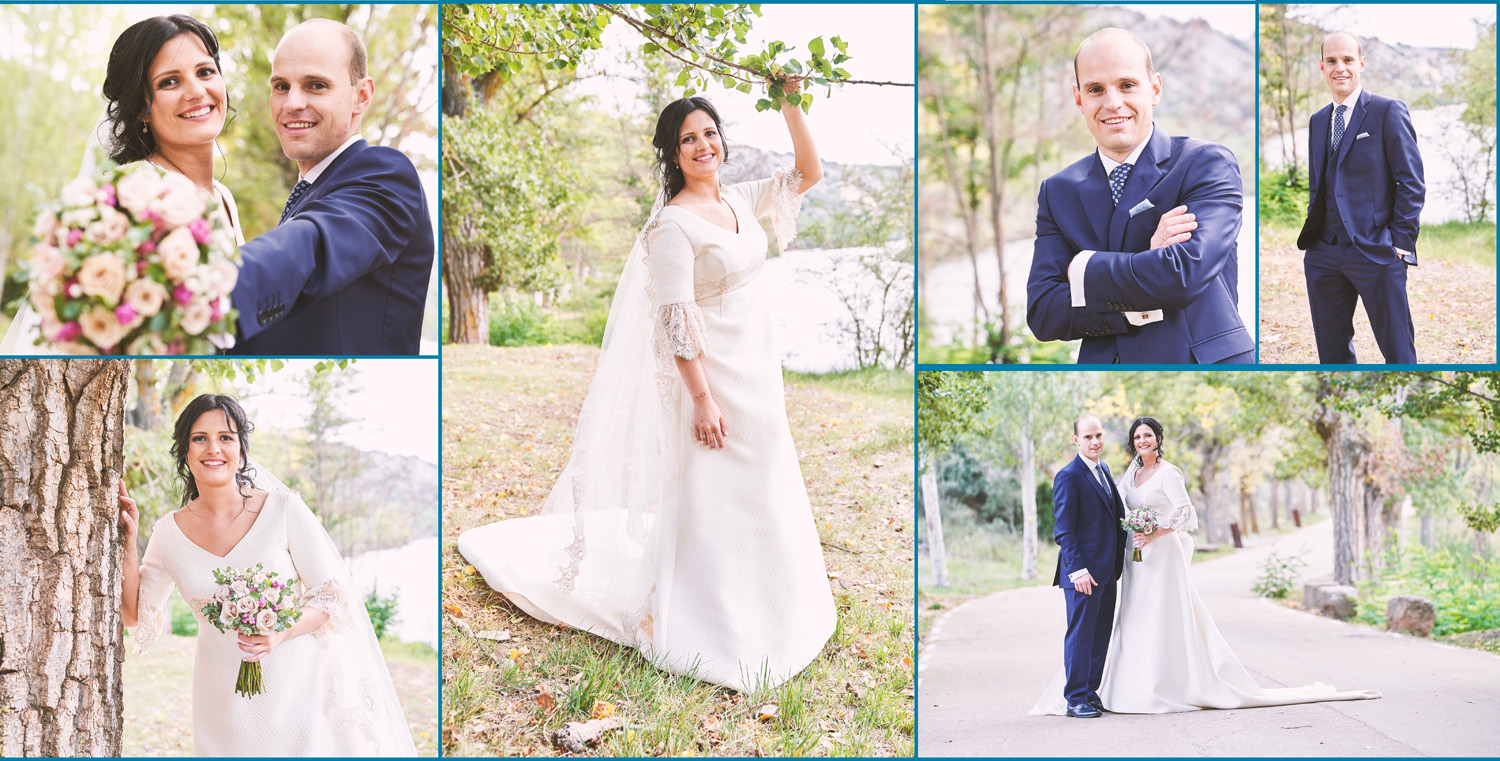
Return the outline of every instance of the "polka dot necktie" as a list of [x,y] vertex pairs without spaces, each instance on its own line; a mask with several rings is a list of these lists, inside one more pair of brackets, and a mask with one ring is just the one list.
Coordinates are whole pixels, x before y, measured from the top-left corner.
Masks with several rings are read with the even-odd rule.
[[1114,204],[1118,205],[1122,195],[1125,184],[1132,170],[1133,165],[1129,164],[1120,164],[1111,172],[1110,179],[1110,186]]
[[287,219],[296,203],[311,185],[307,182],[303,180],[299,180],[296,184],[284,208],[279,224]]
[[1347,107],[1346,105],[1337,105],[1336,110],[1333,131],[1332,148],[1336,151],[1345,130],[1344,114]]

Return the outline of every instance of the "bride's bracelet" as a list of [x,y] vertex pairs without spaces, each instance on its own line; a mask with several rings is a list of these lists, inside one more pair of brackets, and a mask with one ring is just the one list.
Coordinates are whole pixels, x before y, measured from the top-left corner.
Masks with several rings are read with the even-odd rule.
[[699,394],[692,395],[692,399],[695,401],[700,398],[707,397],[710,392],[706,390]]

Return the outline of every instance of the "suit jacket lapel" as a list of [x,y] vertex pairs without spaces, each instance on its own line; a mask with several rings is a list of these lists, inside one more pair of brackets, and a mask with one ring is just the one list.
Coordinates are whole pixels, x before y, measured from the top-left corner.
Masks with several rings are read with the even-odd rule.
[[[1112,496],[1094,473],[1089,467],[1088,463],[1079,454],[1078,458],[1088,480],[1091,481],[1096,492],[1104,499],[1107,506],[1112,505]],[[1104,467],[1101,461],[1099,467]],[[1110,509],[1112,513],[1112,506]]]
[[1107,178],[1096,150],[1088,177],[1078,188],[1082,209],[1096,236],[1095,245],[1101,248],[1108,245],[1108,233],[1110,218],[1109,212],[1112,201]]
[[1337,167],[1344,160],[1358,135],[1358,129],[1368,109],[1369,92],[1362,90],[1344,133],[1339,142],[1337,158],[1333,167]]
[[1138,158],[1124,187],[1120,201],[1111,217],[1109,236],[1110,251],[1122,251],[1126,231],[1131,220],[1130,210],[1143,200],[1166,173],[1161,166],[1170,160],[1170,137],[1156,126],[1146,148]]
[[[330,163],[318,177],[318,181],[323,181],[333,174],[354,155],[368,146],[367,141],[360,139],[351,144]],[[328,183],[325,183],[321,186],[316,181],[298,200],[287,216],[289,222],[304,206],[323,195],[322,188],[327,187]]]

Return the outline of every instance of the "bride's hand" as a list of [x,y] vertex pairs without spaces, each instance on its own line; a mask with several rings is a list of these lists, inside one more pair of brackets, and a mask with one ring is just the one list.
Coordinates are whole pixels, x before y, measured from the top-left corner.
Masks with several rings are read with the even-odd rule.
[[132,542],[138,537],[139,521],[139,511],[135,501],[129,496],[123,477],[119,482],[118,504],[120,516],[120,521],[124,524],[125,530],[124,537],[127,542]]
[[238,639],[239,648],[246,654],[242,659],[247,662],[253,662],[261,660],[270,655],[276,647],[284,641],[286,632],[279,632],[269,635],[247,635],[240,632]]
[[710,394],[706,394],[694,399],[693,432],[698,443],[713,449],[723,448],[727,430],[721,412]]
[[1147,534],[1136,532],[1133,535],[1133,546],[1138,549],[1143,548],[1150,544],[1156,537],[1156,533]]

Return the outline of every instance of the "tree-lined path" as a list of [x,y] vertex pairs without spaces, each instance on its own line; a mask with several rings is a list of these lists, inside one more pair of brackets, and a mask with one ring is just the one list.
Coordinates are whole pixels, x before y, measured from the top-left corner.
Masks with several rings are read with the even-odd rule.
[[1320,680],[1343,689],[1378,689],[1383,699],[1159,715],[1108,714],[1094,721],[1026,714],[1061,665],[1064,618],[1062,593],[1050,585],[1007,591],[972,600],[941,617],[920,647],[918,747],[923,756],[1416,756],[1488,756],[1500,748],[1500,656],[1313,616],[1255,596],[1250,589],[1272,549],[1284,555],[1307,548],[1305,579],[1330,575],[1333,565],[1332,521],[1325,521],[1231,555],[1192,565],[1192,580],[1229,644],[1262,687],[1298,686]]

